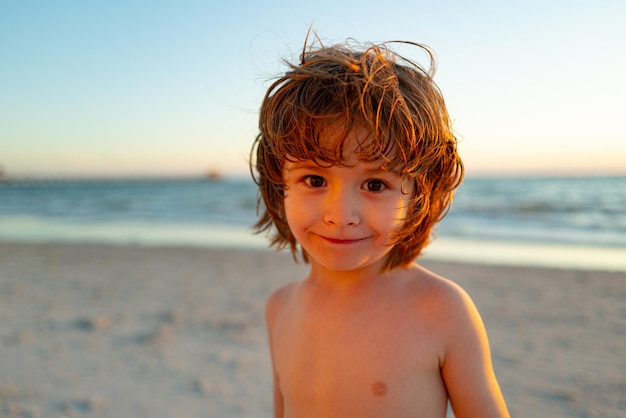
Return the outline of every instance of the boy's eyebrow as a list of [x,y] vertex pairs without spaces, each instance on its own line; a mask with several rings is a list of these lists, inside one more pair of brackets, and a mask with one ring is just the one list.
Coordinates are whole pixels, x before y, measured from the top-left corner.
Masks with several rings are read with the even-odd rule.
[[365,172],[374,174],[379,173],[391,173],[391,171],[385,169],[381,166],[379,167],[371,168],[367,168],[364,170]]
[[321,166],[311,161],[288,161],[284,166],[285,170],[304,169],[317,169],[321,168]]
[[398,176],[402,173],[398,170],[391,170],[387,169],[382,166],[378,167],[372,168],[368,168],[364,170],[366,172],[373,175],[376,174],[389,174]]
[[[285,171],[302,170],[317,170],[325,168],[319,165],[312,161],[289,161],[284,167]],[[388,170],[381,166],[365,168],[362,170],[369,175],[375,175],[388,174],[397,176],[401,173],[392,170]]]

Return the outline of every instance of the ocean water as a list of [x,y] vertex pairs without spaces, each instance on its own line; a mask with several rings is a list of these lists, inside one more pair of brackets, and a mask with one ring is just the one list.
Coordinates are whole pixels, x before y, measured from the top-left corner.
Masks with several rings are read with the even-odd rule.
[[[85,242],[148,245],[185,245],[247,247],[266,248],[266,238],[250,234],[249,228],[256,220],[256,187],[251,180],[242,178],[226,178],[215,182],[201,178],[180,179],[22,180],[0,182],[0,240],[18,242]],[[425,257],[496,264],[513,264],[626,271],[626,177],[578,177],[574,178],[468,178],[458,191],[451,210],[436,230],[437,239],[425,251]]]

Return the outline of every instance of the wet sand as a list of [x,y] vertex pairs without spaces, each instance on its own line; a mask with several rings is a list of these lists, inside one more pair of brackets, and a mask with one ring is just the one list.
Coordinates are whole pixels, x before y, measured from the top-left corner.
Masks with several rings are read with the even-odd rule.
[[[187,248],[148,248],[125,246],[26,244],[0,244],[0,417],[272,417],[270,365],[263,319],[264,300],[274,288],[305,274],[306,267],[294,264],[290,256],[269,251]],[[461,284],[470,293],[482,314],[489,333],[496,372],[513,417],[625,417],[626,406],[626,274],[523,267],[504,267],[440,262],[425,260],[421,264]]]

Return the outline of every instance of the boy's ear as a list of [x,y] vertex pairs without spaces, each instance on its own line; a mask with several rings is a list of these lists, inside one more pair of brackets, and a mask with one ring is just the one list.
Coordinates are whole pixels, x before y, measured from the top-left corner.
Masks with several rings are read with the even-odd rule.
[[404,194],[412,195],[417,186],[416,181],[408,176],[407,174],[404,174],[401,185],[401,192]]

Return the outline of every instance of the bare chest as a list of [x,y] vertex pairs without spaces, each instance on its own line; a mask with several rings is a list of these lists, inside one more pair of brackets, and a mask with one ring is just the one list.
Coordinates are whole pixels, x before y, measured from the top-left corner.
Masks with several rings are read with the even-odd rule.
[[[273,335],[275,366],[287,408],[312,412],[317,407],[316,416],[395,416],[438,416],[439,411],[445,411],[446,393],[441,379],[439,367],[439,346],[426,318],[410,314],[399,307],[394,309],[303,311],[295,311],[283,318],[272,331]],[[420,411],[421,415],[403,415],[407,411]],[[438,411],[432,415],[427,411]]]

